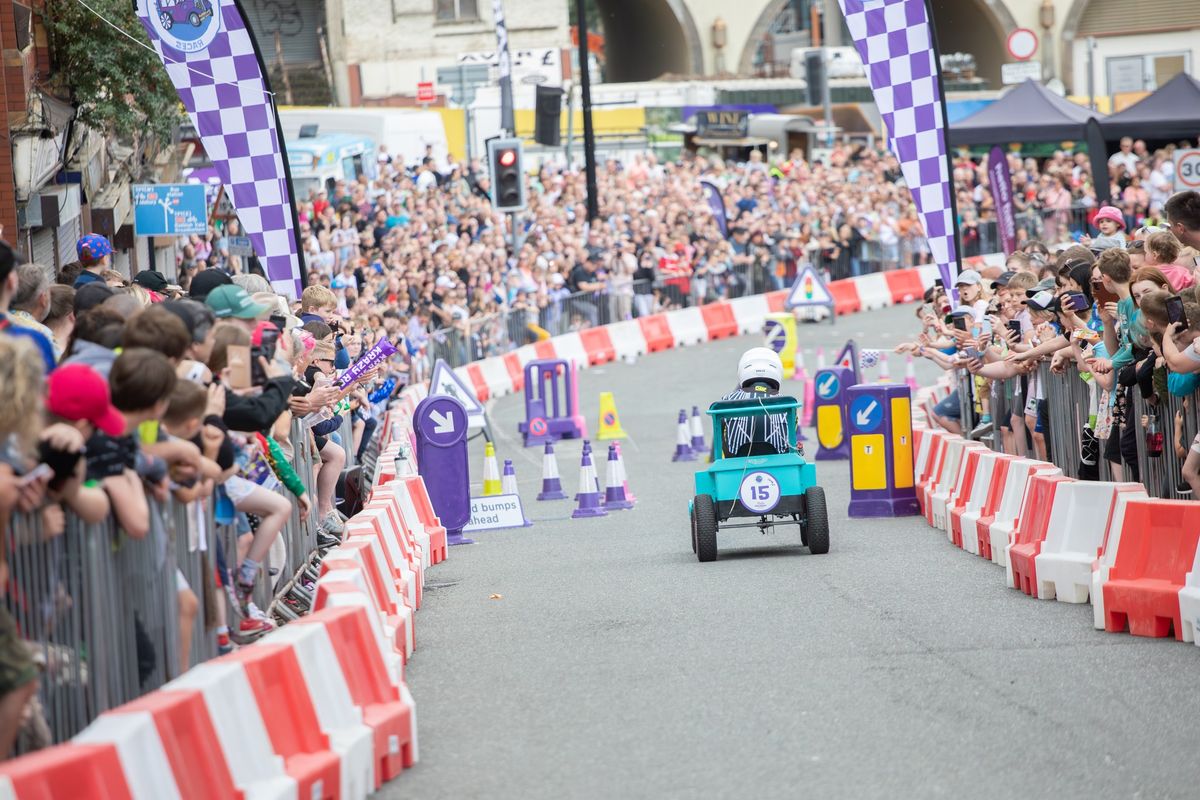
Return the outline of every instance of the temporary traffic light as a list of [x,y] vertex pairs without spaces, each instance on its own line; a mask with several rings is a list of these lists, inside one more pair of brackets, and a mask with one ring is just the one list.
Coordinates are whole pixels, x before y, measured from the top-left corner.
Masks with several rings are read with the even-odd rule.
[[522,164],[522,141],[516,138],[489,140],[488,145],[489,164],[492,180],[492,202],[495,210],[505,212],[515,212],[525,208],[526,202],[524,179]]

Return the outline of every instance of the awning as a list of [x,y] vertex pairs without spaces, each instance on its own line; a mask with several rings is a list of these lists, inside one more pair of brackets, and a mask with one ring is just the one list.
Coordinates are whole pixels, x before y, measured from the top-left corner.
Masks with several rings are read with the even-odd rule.
[[728,139],[722,138],[693,137],[691,141],[697,145],[712,147],[753,147],[771,144],[773,140],[760,137],[745,137]]

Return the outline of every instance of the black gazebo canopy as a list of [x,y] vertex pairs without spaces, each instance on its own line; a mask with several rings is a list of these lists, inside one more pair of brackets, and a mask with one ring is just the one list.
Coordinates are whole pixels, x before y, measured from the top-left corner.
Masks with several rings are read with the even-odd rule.
[[1200,82],[1186,73],[1180,73],[1149,95],[1133,105],[1102,120],[1101,127],[1106,139],[1113,140],[1126,136],[1148,139],[1167,139],[1194,138],[1200,135]]
[[1103,115],[1075,104],[1055,94],[1036,81],[1027,80],[994,102],[974,114],[949,126],[949,141],[952,146],[1003,144],[1013,142],[1055,142],[1069,140],[1080,141],[1084,140],[1087,121],[1093,117],[1103,120]]

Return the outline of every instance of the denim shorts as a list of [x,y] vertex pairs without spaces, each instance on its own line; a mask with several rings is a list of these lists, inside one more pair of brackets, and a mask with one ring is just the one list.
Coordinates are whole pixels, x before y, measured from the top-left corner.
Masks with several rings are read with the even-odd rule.
[[956,389],[949,395],[937,403],[934,408],[934,412],[940,417],[957,420],[961,418],[961,409],[958,390]]

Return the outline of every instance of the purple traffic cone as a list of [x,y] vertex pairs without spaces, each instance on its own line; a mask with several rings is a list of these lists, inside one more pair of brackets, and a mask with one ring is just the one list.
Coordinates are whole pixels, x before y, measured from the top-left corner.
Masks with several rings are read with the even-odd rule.
[[612,509],[625,510],[633,508],[633,502],[629,501],[626,496],[623,482],[621,478],[619,457],[614,446],[610,445],[607,462],[605,502],[605,509]]
[[914,394],[919,388],[915,374],[914,360],[912,355],[907,355],[905,375],[905,383]]
[[581,490],[577,496],[578,505],[571,517],[575,519],[581,518],[605,516],[608,512],[602,504],[599,493],[594,491],[595,481],[595,474],[591,459],[591,454],[585,452],[582,457],[581,462],[579,485]]
[[[590,440],[584,439],[582,449],[582,455],[590,457],[593,453]],[[591,473],[593,479],[591,484],[595,492],[600,495],[600,488],[598,482],[598,477],[593,466]],[[575,501],[579,501],[580,495],[583,491],[583,484],[581,484],[579,490],[574,497]],[[603,502],[603,498],[601,495],[600,502]]]
[[[519,503],[519,489],[516,478],[514,466],[512,460],[506,459],[504,463],[501,482],[503,486],[501,490],[503,495],[509,495],[517,497]],[[525,516],[522,503],[521,508],[524,528],[533,525],[526,516]]]
[[627,472],[625,467],[619,442],[613,442],[616,450],[622,483],[625,491],[626,500],[636,503],[636,498],[629,486]]
[[705,442],[702,418],[697,406],[693,406],[690,424],[690,448],[696,453],[702,453],[707,450],[707,446]]
[[695,456],[690,447],[690,433],[686,410],[681,409],[679,413],[677,432],[677,443],[674,454],[671,462],[687,461],[691,461],[695,460]]
[[552,442],[546,442],[543,459],[543,489],[537,496],[537,501],[545,501],[567,499],[567,495],[563,492],[555,453]]

